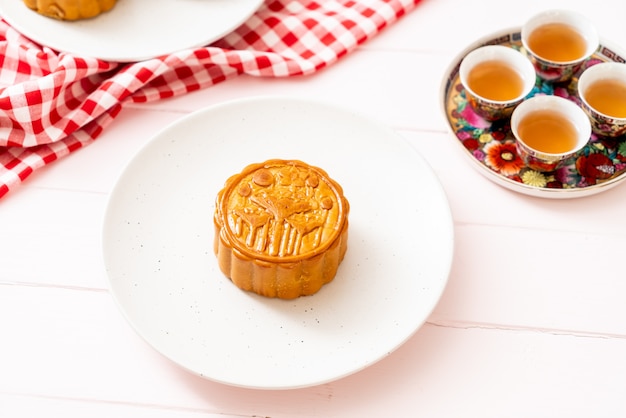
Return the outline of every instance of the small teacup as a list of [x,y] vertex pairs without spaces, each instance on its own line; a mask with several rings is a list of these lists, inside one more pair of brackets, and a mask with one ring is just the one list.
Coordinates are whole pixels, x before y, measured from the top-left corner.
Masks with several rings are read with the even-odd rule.
[[591,131],[590,121],[585,113],[572,101],[556,96],[541,95],[533,97],[518,105],[512,115],[511,122],[511,128],[516,141],[517,151],[520,157],[528,167],[536,171],[547,172],[553,171],[559,168],[585,146],[590,139]]
[[557,83],[570,80],[575,72],[579,70],[582,63],[592,55],[599,47],[599,36],[594,25],[582,15],[569,10],[549,10],[536,15],[528,20],[521,28],[521,41],[539,77],[549,82]]
[[510,117],[514,109],[531,91],[535,84],[536,75],[532,65],[526,57],[518,51],[511,48],[499,45],[491,45],[477,48],[466,55],[460,65],[459,74],[461,82],[466,91],[468,101],[477,114],[489,121]]
[[581,106],[588,116],[591,122],[592,130],[601,136],[616,137],[626,134],[626,64],[614,62],[605,62],[590,67],[583,72],[578,81],[578,93],[581,99]]

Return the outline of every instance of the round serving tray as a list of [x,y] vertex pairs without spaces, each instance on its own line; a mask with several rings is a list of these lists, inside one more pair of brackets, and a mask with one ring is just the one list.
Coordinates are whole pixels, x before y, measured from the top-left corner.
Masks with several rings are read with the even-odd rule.
[[[508,46],[526,54],[521,42],[520,28],[515,28],[495,33],[474,43],[457,56],[445,73],[441,94],[443,109],[455,140],[463,153],[478,170],[489,179],[502,186],[514,191],[533,196],[548,198],[571,198],[587,196],[606,190],[626,180],[626,136],[611,139],[592,135],[588,144],[577,154],[566,162],[565,166],[551,173],[542,173],[526,167],[517,154],[508,119],[491,123],[478,116],[470,107],[459,78],[459,67],[462,60],[470,51],[485,45],[501,45]],[[569,83],[561,84],[551,84],[538,78],[535,86],[527,98],[540,94],[556,95],[564,97],[580,105],[580,99],[577,93],[578,76],[588,67],[603,61],[625,62],[625,55],[602,41],[600,47],[582,66]]]

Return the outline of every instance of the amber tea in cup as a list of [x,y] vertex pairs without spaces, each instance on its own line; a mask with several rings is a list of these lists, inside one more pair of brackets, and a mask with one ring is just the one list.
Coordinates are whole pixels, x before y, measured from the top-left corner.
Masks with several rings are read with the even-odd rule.
[[524,90],[524,82],[520,74],[513,68],[504,61],[494,60],[480,63],[470,70],[467,79],[468,87],[479,96],[496,101],[506,101],[513,100],[520,96]]
[[581,106],[590,119],[593,131],[598,134],[603,136],[616,137],[626,134],[626,64],[614,62],[603,62],[590,67],[583,72],[578,81],[578,92],[581,99]]
[[465,56],[461,63],[459,71],[460,80],[466,91],[466,96],[468,101],[477,114],[490,121],[510,117],[514,107],[522,101],[530,92],[535,84],[536,76],[532,65],[527,58],[515,49],[499,45],[492,45],[478,48],[472,51]]
[[528,47],[537,55],[548,60],[556,62],[565,62],[577,60],[585,56],[587,47],[586,41],[583,35],[577,31],[574,27],[564,23],[555,22],[543,24],[532,31],[528,36]]
[[557,96],[549,96],[541,95],[533,97],[518,105],[512,115],[511,122],[511,128],[516,141],[516,148],[519,155],[526,165],[532,169],[545,172],[553,171],[561,167],[563,163],[580,151],[589,141],[591,133],[591,128],[589,120],[585,113],[573,102]]
[[519,137],[531,148],[543,153],[559,154],[567,152],[576,147],[577,137],[577,130],[573,123],[567,119],[568,118],[559,111],[547,109],[549,110],[536,110],[526,115],[519,123],[517,129]]
[[532,17],[522,26],[521,33],[522,44],[534,66],[539,77],[547,81],[556,83],[570,80],[574,74],[585,60],[589,58],[599,47],[599,37],[594,25],[582,15],[569,10],[548,10]]
[[626,118],[626,82],[619,80],[600,80],[590,86],[586,94],[586,99],[590,106],[603,114],[616,118]]

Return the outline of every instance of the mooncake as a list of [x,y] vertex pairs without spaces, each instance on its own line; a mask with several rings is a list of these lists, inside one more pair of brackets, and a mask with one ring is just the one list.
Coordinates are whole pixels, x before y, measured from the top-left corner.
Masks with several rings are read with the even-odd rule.
[[214,217],[215,234],[214,249],[220,269],[238,288],[264,296],[283,299],[292,299],[315,294],[326,284],[332,281],[347,251],[349,203],[343,193],[343,188],[322,169],[297,160],[272,159],[264,162],[248,165],[239,173],[228,178],[216,198]]
[[40,14],[54,19],[72,21],[76,20],[92,18],[110,10],[115,6],[117,0],[23,0],[26,6]]

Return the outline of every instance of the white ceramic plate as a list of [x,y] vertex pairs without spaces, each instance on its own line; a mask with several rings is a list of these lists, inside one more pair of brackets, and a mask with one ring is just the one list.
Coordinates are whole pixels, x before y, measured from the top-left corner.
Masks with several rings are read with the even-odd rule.
[[[242,387],[273,389],[297,388],[324,383],[356,372],[388,355],[409,338],[424,322],[439,299],[447,281],[453,253],[453,226],[448,203],[439,181],[415,149],[393,131],[349,111],[323,104],[278,97],[266,97],[230,102],[193,113],[158,134],[131,161],[112,192],[104,220],[103,250],[111,291],[129,322],[154,348],[185,369],[215,381]],[[249,164],[273,158],[298,159],[322,168],[342,185],[351,207],[348,251],[335,279],[316,294],[289,301],[266,298],[237,289],[219,270],[213,251],[213,225],[214,199],[227,178]]]
[[179,50],[206,45],[218,39],[236,28],[251,16],[262,5],[263,0],[119,0],[113,9],[92,19],[69,22],[59,21],[45,17],[27,8],[22,0],[0,0],[0,15],[17,30],[32,40],[55,50],[99,58],[104,60],[126,62],[142,60],[171,53]]

